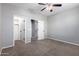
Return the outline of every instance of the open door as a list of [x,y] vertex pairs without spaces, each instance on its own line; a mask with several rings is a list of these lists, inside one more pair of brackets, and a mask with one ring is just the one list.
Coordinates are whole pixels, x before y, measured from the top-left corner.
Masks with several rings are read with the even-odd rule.
[[19,30],[19,24],[14,24],[14,32],[15,30],[14,35],[14,39],[16,40],[20,40],[20,38],[19,33],[20,35]]
[[16,40],[20,40],[20,31],[19,28],[20,30],[19,23],[19,19],[14,18],[14,42]]
[[25,41],[25,20],[22,20],[20,24],[20,40],[21,40]]
[[44,22],[40,20],[39,22],[38,20],[38,40],[44,39]]

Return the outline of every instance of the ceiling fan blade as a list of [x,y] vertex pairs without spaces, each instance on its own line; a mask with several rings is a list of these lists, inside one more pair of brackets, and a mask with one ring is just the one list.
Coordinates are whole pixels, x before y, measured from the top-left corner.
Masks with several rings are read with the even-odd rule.
[[53,4],[53,6],[57,7],[61,7],[63,5],[61,4]]
[[46,7],[42,9],[40,10],[42,11],[46,9]]
[[45,5],[47,4],[41,3],[37,3],[40,5]]

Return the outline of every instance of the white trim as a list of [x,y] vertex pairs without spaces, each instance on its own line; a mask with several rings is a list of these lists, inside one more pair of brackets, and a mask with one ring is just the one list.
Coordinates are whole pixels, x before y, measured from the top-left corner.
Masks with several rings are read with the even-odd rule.
[[3,49],[11,47],[13,47],[13,45],[8,45],[10,46],[2,47],[2,49]]
[[6,48],[13,47],[13,45],[8,45],[10,46],[2,47],[0,50],[0,56],[2,51],[2,50]]
[[40,40],[44,40],[46,38],[42,39],[37,39]]
[[79,44],[74,43],[62,40],[54,38],[47,38],[50,39],[58,41],[63,42],[74,45],[79,46]]
[[0,48],[0,55],[1,57],[2,48]]
[[31,43],[31,40],[25,42],[27,45],[27,43]]
[[13,45],[8,45],[10,46],[2,47],[0,50],[0,56],[2,51],[2,50],[6,48],[13,47]]

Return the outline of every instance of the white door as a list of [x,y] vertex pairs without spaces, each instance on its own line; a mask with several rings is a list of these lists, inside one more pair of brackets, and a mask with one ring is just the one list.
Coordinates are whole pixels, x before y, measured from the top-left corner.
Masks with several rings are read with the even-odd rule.
[[19,24],[14,24],[14,40],[19,40],[20,39],[19,34]]
[[44,39],[44,22],[42,21],[38,21],[38,38],[39,40]]
[[22,20],[20,26],[20,40],[26,41],[25,40],[25,20]]

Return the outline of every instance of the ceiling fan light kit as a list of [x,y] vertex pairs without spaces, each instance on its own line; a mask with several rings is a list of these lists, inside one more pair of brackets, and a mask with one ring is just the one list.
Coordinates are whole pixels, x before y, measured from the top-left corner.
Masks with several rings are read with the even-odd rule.
[[37,3],[40,5],[44,5],[46,6],[42,9],[40,10],[43,11],[46,9],[51,12],[53,11],[53,7],[61,7],[62,5],[63,4],[58,4],[46,3]]

